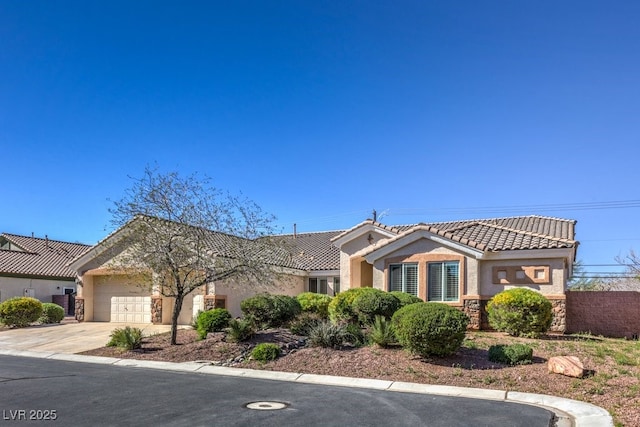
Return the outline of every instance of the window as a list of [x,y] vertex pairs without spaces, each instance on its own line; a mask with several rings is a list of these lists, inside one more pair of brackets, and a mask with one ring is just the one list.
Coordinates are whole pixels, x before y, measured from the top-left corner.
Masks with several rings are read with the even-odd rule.
[[459,301],[459,262],[455,262],[429,263],[428,266],[428,301]]
[[309,278],[309,292],[311,292],[323,294],[327,294],[327,279],[325,278]]
[[389,267],[389,291],[402,291],[418,297],[418,263],[405,264],[391,264]]

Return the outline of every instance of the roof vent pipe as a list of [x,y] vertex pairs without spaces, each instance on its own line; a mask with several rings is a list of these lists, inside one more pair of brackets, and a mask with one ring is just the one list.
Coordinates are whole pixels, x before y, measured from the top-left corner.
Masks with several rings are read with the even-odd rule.
[[295,222],[293,225],[293,233],[295,239],[297,236],[297,225]]
[[377,212],[374,208],[372,213],[373,215],[373,221],[376,222],[377,220]]
[[49,242],[48,235],[45,235],[45,245],[48,249],[49,245]]

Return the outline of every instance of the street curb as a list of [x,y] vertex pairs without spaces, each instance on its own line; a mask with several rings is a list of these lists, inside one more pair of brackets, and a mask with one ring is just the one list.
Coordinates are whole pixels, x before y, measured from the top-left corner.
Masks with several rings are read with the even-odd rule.
[[601,407],[587,403],[569,399],[546,395],[508,391],[412,383],[371,379],[308,374],[224,367],[198,362],[188,362],[180,363],[117,358],[48,352],[38,352],[19,350],[0,350],[0,355],[40,358],[96,364],[110,364],[115,366],[143,368],[251,378],[324,385],[363,388],[399,392],[494,400],[542,407],[556,413],[561,425],[580,427],[614,427],[612,416]]

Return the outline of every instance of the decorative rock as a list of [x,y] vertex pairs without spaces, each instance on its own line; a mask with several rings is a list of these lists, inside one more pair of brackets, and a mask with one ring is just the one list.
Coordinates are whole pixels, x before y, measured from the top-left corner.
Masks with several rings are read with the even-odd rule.
[[548,373],[555,373],[577,378],[582,378],[585,373],[584,366],[578,357],[574,356],[558,356],[552,357],[548,360]]

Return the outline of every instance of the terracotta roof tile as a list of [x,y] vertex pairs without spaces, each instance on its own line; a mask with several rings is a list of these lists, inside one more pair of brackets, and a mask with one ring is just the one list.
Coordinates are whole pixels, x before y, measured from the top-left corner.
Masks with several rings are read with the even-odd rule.
[[0,238],[10,242],[24,251],[6,250],[0,250],[0,274],[32,276],[71,279],[75,278],[75,273],[66,265],[72,260],[88,249],[89,245],[16,235],[7,233],[1,233]]

